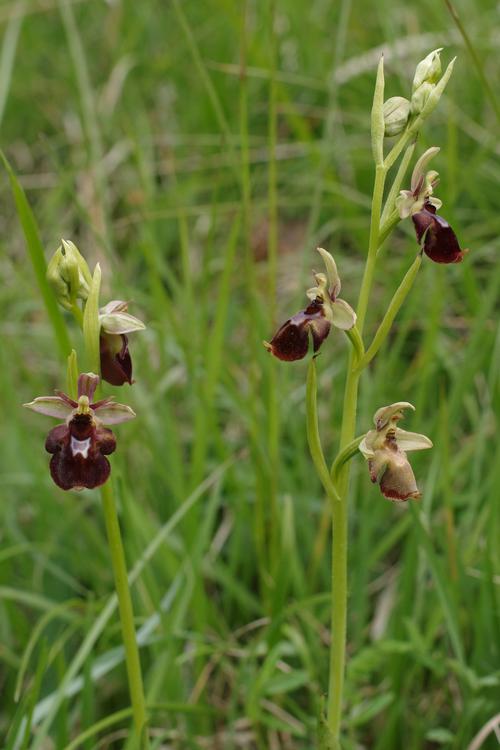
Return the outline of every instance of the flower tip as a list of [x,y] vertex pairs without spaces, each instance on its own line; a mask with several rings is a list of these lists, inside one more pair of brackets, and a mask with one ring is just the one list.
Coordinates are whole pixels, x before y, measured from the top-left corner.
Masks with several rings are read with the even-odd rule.
[[420,500],[423,494],[418,490],[406,493],[391,489],[383,488],[381,486],[381,491],[384,497],[389,500],[393,502],[403,502],[411,499],[416,500]]

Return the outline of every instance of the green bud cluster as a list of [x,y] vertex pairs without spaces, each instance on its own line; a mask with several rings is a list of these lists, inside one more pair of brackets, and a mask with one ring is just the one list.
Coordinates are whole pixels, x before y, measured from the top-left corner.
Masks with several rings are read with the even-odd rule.
[[412,88],[411,111],[412,115],[417,115],[421,113],[435,88],[438,81],[441,75],[441,68],[440,53],[443,48],[439,48],[428,54],[417,66],[414,77]]
[[404,97],[396,96],[390,98],[384,102],[383,109],[385,132],[385,137],[391,137],[400,134],[406,127],[410,114],[411,106],[409,101]]
[[87,263],[74,243],[63,239],[60,247],[56,250],[47,267],[47,279],[53,288],[58,302],[66,309],[71,311],[74,307],[77,299],[87,300],[92,281],[92,277]]
[[392,137],[400,134],[408,128],[417,128],[436,106],[450,77],[453,66],[454,60],[450,63],[444,75],[442,75],[440,56],[441,47],[429,53],[423,60],[418,63],[415,72],[412,87],[412,95],[410,100],[400,96],[391,97],[383,103],[383,111],[384,133],[385,137]]

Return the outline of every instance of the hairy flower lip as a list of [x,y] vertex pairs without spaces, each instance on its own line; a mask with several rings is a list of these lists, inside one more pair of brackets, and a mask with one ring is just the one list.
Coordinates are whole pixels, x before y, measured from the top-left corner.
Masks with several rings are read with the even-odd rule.
[[109,460],[105,457],[116,450],[116,440],[112,431],[99,425],[92,414],[83,415],[77,414],[67,424],[55,426],[48,434],[45,445],[46,451],[52,455],[49,466],[52,479],[62,490],[81,489],[93,489],[105,483],[109,477],[111,469]]
[[446,264],[461,262],[467,250],[461,250],[456,234],[445,219],[436,213],[436,207],[426,200],[421,211],[412,214],[412,219],[415,229],[417,240],[422,246],[423,250],[430,259],[437,263]]
[[108,479],[111,468],[106,456],[113,452],[116,447],[115,434],[103,424],[115,424],[128,421],[136,416],[129,406],[113,402],[112,398],[106,398],[96,402],[91,402],[100,379],[94,373],[82,373],[78,379],[78,402],[57,390],[55,396],[47,397],[38,397],[24,406],[39,413],[65,420],[65,422],[57,425],[48,433],[45,445],[47,452],[53,454],[50,463],[50,472],[55,483],[63,490],[86,488],[90,489],[100,486]]
[[317,352],[323,342],[330,332],[331,324],[326,318],[322,302],[313,301],[310,305],[287,320],[278,330],[269,343],[263,342],[269,352],[283,361],[295,361],[304,358],[308,351],[310,334],[313,342],[313,351]]

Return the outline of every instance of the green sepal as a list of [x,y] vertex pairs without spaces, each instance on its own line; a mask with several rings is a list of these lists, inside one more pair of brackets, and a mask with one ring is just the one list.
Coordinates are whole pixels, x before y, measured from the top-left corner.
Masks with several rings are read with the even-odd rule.
[[384,90],[385,86],[384,75],[384,59],[382,54],[379,62],[377,72],[371,115],[371,139],[373,156],[376,166],[382,166],[384,161],[384,154],[383,149],[385,129],[384,114]]
[[78,396],[78,377],[79,375],[77,357],[76,351],[73,348],[67,360],[67,392],[71,399],[77,400]]
[[315,357],[313,357],[310,362],[308,370],[306,385],[306,426],[308,443],[311,455],[319,478],[328,497],[332,500],[339,501],[340,499],[337,491],[332,482],[324,456],[319,432],[317,408],[317,377]]
[[452,74],[456,58],[455,56],[451,61],[447,67],[445,72],[432,91],[429,95],[421,112],[409,128],[408,133],[416,133],[419,129],[424,121],[432,112],[436,107]]

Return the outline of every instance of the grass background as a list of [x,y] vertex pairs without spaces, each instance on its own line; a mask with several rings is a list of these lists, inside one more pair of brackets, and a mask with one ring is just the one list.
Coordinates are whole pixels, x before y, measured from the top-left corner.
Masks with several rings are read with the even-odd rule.
[[[415,64],[431,49],[444,46],[443,60],[459,57],[447,94],[421,136],[417,152],[438,144],[443,212],[471,252],[459,266],[440,267],[427,261],[388,342],[363,377],[358,429],[365,432],[378,405],[408,399],[418,408],[404,426],[431,436],[436,447],[413,461],[425,497],[419,505],[394,507],[371,485],[361,457],[354,461],[350,503],[350,601],[344,747],[379,750],[498,747],[494,734],[471,745],[475,735],[498,712],[500,675],[498,380],[499,197],[498,124],[494,104],[444,3],[352,2],[277,0],[273,3],[248,2],[245,24],[241,4],[218,0],[196,2],[28,0],[0,5],[0,143],[19,176],[38,220],[47,259],[63,237],[74,240],[92,265],[99,259],[104,271],[104,300],[132,299],[131,312],[148,321],[148,331],[130,337],[137,383],[115,393],[135,408],[139,419],[116,429],[119,444],[112,468],[130,569],[136,565],[133,595],[155,748],[276,749],[314,748],[315,720],[327,681],[329,550],[324,500],[309,457],[305,433],[305,362],[288,366],[269,357],[261,345],[281,320],[302,306],[317,243],[333,252],[341,269],[344,298],[355,303],[367,244],[372,170],[368,130],[375,66],[382,47],[386,54],[387,95],[408,95]],[[64,386],[66,375],[28,258],[6,173],[0,178],[1,358],[0,734],[5,748],[127,747],[128,699],[111,570],[98,493],[62,493],[51,483],[42,442],[52,422],[22,410],[20,404]],[[332,458],[339,431],[346,347],[343,336],[332,334],[319,359],[321,429],[327,452]],[[456,4],[494,96],[500,82],[498,4],[485,0]],[[372,335],[416,248],[412,228],[403,224],[388,242],[377,271],[366,331]],[[82,352],[81,335],[68,320],[73,345]]]

